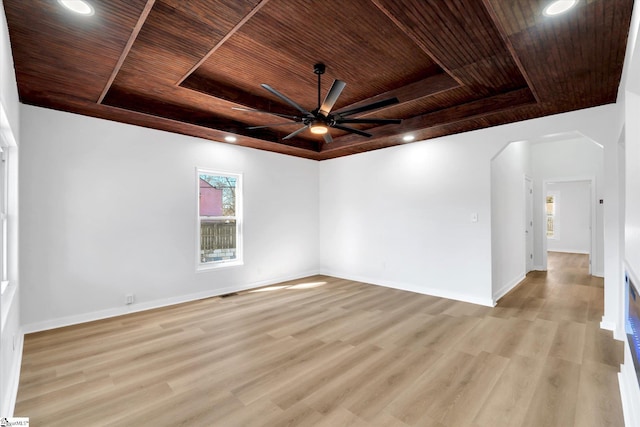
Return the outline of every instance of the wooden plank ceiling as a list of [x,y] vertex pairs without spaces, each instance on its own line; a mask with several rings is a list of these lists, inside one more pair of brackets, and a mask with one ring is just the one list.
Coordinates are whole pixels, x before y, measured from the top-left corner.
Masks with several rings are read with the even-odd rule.
[[[549,0],[346,0],[89,0],[96,13],[90,17],[73,15],[52,0],[4,0],[21,102],[219,141],[232,134],[238,139],[233,144],[319,160],[338,157],[405,143],[401,137],[410,134],[420,140],[615,102],[623,64],[633,0],[582,0],[567,14],[551,18],[541,14]],[[327,66],[322,89],[324,95],[335,78],[347,83],[334,107],[333,112],[395,96],[400,102],[356,117],[402,119],[401,124],[351,125],[372,134],[370,138],[331,128],[332,143],[306,130],[290,140],[282,138],[301,127],[300,122],[251,130],[247,127],[290,121],[277,116],[231,109],[238,106],[294,116],[300,113],[259,85],[265,82],[310,111],[318,107],[317,79],[312,66],[320,61]]]

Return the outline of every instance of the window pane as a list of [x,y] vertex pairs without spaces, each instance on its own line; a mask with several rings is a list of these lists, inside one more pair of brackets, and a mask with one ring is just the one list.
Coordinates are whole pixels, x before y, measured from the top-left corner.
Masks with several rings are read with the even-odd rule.
[[555,200],[554,196],[547,196],[546,201],[546,209],[547,215],[553,215],[555,212]]
[[554,226],[555,204],[556,200],[554,195],[547,195],[546,200],[546,204],[547,226],[547,237],[553,238],[555,235]]
[[201,228],[200,239],[200,255],[202,263],[232,260],[236,260],[236,235],[236,220],[228,220],[201,219],[200,228]]
[[200,174],[200,216],[236,216],[236,184],[237,178],[228,176]]

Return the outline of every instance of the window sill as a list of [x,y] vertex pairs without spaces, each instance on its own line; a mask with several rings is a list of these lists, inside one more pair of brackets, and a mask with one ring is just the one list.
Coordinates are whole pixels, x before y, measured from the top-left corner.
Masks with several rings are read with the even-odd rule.
[[204,264],[198,264],[196,270],[199,272],[209,271],[231,267],[243,266],[244,264],[242,260],[238,260],[234,261],[220,262],[215,262]]

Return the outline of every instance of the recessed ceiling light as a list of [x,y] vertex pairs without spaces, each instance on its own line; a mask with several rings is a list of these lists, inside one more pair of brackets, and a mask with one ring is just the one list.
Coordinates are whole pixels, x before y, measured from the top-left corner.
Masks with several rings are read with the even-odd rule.
[[406,142],[409,142],[414,140],[415,138],[415,136],[411,135],[406,135],[404,136],[403,136],[402,140]]
[[578,0],[557,0],[552,2],[544,9],[543,14],[546,16],[555,16],[566,12],[570,9],[574,7],[578,2]]
[[238,139],[234,136],[228,135],[229,136],[225,136],[224,140],[227,142],[236,142],[237,140]]
[[58,0],[59,3],[66,8],[78,14],[89,16],[94,14],[94,9],[90,4],[83,0]]

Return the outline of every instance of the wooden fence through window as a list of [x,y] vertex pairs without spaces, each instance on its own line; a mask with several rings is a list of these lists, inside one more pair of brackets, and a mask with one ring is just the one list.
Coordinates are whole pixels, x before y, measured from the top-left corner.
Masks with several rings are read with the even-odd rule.
[[200,245],[201,251],[212,251],[218,249],[236,249],[236,222],[202,222],[201,224],[201,241]]

